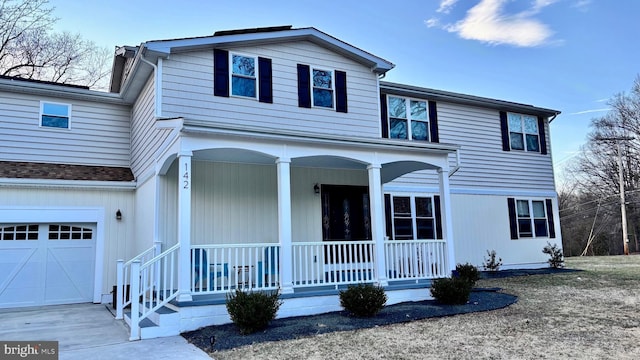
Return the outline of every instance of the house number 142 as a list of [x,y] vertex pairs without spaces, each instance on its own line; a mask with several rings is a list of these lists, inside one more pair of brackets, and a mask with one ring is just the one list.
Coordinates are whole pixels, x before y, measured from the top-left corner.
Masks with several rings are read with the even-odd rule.
[[185,163],[185,170],[183,176],[182,176],[184,180],[183,181],[183,188],[185,189],[189,189],[189,173],[188,164]]

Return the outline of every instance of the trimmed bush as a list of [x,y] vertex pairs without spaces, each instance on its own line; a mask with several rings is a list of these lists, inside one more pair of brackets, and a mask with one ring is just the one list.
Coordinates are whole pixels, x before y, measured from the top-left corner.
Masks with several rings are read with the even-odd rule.
[[282,303],[279,299],[279,291],[270,292],[245,292],[238,289],[233,293],[227,294],[226,307],[232,321],[238,328],[241,334],[246,335],[265,329],[268,325],[270,321],[274,319],[279,308]]
[[499,258],[496,259],[497,255],[495,250],[490,250],[492,251],[487,250],[487,252],[488,258],[485,257],[483,267],[485,271],[498,271],[500,267],[502,264],[502,260],[503,259]]
[[456,264],[456,273],[459,278],[468,282],[472,288],[475,284],[480,278],[480,274],[476,266],[469,263],[463,264]]
[[373,284],[359,284],[357,285],[351,285],[345,290],[339,292],[340,305],[348,312],[357,317],[370,317],[374,316],[384,308],[387,300],[387,296],[382,287],[371,285]]
[[452,278],[443,278],[434,280],[430,290],[432,295],[439,303],[447,305],[462,305],[468,302],[472,287],[468,281],[461,278],[454,277]]
[[564,268],[564,259],[562,249],[558,248],[557,244],[552,245],[548,242],[546,246],[543,248],[542,252],[549,255],[550,257],[548,260],[549,266],[553,268]]

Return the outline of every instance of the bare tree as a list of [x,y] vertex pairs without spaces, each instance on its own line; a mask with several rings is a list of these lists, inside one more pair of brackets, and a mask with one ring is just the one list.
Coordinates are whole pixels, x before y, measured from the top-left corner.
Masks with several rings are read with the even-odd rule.
[[50,81],[59,83],[84,85],[95,88],[105,89],[109,70],[109,49],[98,47],[94,42],[82,39],[81,35],[77,34],[52,32],[52,26],[58,19],[52,16],[54,8],[49,6],[48,0],[0,0],[0,75]]
[[[565,200],[561,205],[561,221],[564,236],[575,244],[566,244],[577,248],[577,243],[586,244],[588,239],[583,237],[586,228],[602,229],[598,244],[599,252],[618,254],[622,248],[621,238],[620,203],[618,196],[620,190],[619,159],[622,159],[622,178],[626,198],[625,202],[632,250],[639,251],[638,246],[635,240],[640,229],[640,76],[635,80],[630,93],[617,93],[609,102],[610,110],[605,116],[593,119],[591,123],[591,131],[581,153],[568,167],[567,173],[571,174],[572,188],[576,193],[564,195],[572,201]],[[598,201],[600,216],[595,218],[594,206],[579,207],[579,202],[584,200],[592,203]],[[573,205],[573,210],[568,209]]]

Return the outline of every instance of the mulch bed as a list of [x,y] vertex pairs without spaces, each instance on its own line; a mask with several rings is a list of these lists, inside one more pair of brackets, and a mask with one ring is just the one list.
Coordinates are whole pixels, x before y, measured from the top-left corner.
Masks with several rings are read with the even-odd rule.
[[[263,331],[247,335],[241,335],[234,324],[230,324],[211,326],[182,334],[183,338],[207,352],[225,350],[261,342],[287,340],[331,332],[363,329],[436,317],[450,316],[468,313],[494,310],[506,307],[518,301],[516,296],[500,292],[498,288],[479,288],[474,290],[467,305],[442,305],[433,300],[414,302],[408,302],[387,306],[376,316],[371,318],[359,318],[351,316],[345,311],[334,312],[316,315],[276,319]],[[481,272],[481,278],[495,278],[534,275],[575,271],[570,269],[555,269],[548,268],[544,269],[509,270],[486,272]],[[211,338],[215,339],[212,347]]]

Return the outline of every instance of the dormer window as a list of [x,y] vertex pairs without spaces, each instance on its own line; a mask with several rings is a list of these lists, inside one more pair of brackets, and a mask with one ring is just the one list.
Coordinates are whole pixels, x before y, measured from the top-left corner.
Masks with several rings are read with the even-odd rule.
[[40,126],[45,127],[63,129],[70,129],[71,108],[70,104],[57,103],[51,102],[46,102],[42,101],[40,111]]
[[235,96],[239,96],[252,98],[256,98],[256,58],[234,54],[232,54],[231,57],[232,68],[231,75],[231,94]]

